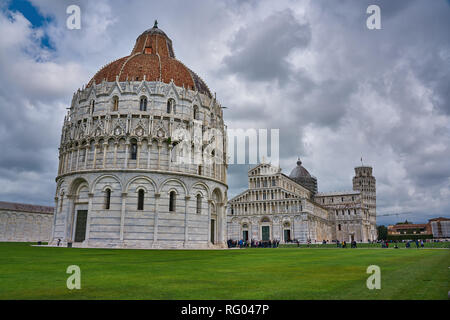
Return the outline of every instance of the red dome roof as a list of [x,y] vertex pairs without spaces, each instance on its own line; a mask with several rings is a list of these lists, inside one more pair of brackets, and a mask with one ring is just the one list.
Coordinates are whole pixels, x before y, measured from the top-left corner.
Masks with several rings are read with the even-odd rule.
[[196,90],[212,98],[210,91],[204,81],[182,63],[175,58],[174,52],[172,46],[172,42],[163,31],[158,28],[155,21],[155,26],[151,29],[146,30],[137,38],[136,43],[130,55],[117,59],[99,70],[89,82],[87,87],[91,86],[95,80],[97,84],[105,80],[109,82],[115,81],[117,76],[120,82],[125,81],[139,81],[144,80],[144,75],[146,81],[160,81],[168,84],[172,79],[175,85],[180,87],[184,86],[187,89]]

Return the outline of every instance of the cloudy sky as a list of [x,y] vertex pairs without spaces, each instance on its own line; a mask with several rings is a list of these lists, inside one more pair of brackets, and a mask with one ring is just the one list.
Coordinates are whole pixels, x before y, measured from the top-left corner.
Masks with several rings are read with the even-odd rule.
[[[86,84],[99,68],[110,61],[129,54],[138,35],[153,25],[154,19],[172,40],[177,58],[199,74],[224,106],[225,121],[229,128],[255,128],[280,129],[280,163],[284,173],[289,174],[299,156],[308,171],[317,177],[320,191],[351,190],[354,167],[363,163],[373,166],[377,182],[377,210],[379,215],[397,213],[401,216],[378,216],[378,223],[385,224],[407,219],[418,223],[437,216],[450,216],[450,26],[450,0],[425,0],[259,1],[255,0],[149,1],[91,1],[17,0],[0,2],[0,200],[53,205],[60,133],[64,116],[74,91]],[[247,187],[247,165],[231,165],[228,174],[230,198]],[[367,8],[372,3],[381,7],[381,31],[366,28]],[[66,8],[73,3],[81,7],[81,30],[68,30]]]

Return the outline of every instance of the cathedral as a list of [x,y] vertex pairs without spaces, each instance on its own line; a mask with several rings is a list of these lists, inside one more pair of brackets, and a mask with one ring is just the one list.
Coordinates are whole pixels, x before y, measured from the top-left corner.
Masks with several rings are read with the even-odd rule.
[[223,248],[226,241],[226,205],[227,201],[226,162],[226,129],[223,119],[222,108],[205,83],[197,74],[176,59],[171,40],[157,25],[155,20],[155,25],[138,36],[136,42],[129,55],[111,62],[99,70],[85,86],[74,93],[71,105],[64,120],[59,150],[59,166],[56,181],[55,207],[50,244],[62,243],[80,247],[161,248]]
[[228,238],[234,240],[257,240],[261,241],[278,240],[283,243],[294,241],[302,243],[317,243],[337,241],[350,241],[365,242],[377,240],[376,219],[376,181],[372,174],[372,168],[367,166],[356,167],[353,179],[353,190],[340,192],[319,193],[317,187],[317,179],[304,168],[300,159],[288,177],[282,173],[280,168],[270,164],[262,163],[248,171],[248,189],[230,200],[227,213]]

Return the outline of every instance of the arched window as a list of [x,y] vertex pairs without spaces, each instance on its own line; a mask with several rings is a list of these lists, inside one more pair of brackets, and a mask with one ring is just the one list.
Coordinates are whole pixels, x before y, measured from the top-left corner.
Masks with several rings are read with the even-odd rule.
[[147,98],[145,97],[141,97],[140,102],[140,111],[147,111]]
[[130,149],[130,159],[132,160],[136,160],[137,158],[137,147],[138,149],[137,143],[134,139],[131,143],[130,147],[131,151]]
[[118,111],[119,99],[117,96],[114,96],[113,99],[113,111]]
[[175,100],[173,99],[169,99],[167,102],[167,113],[172,113],[173,111],[174,115],[176,113],[176,109]]
[[144,210],[144,190],[142,189],[141,188],[138,192],[138,199],[137,210]]
[[109,188],[105,190],[105,209],[109,210],[110,208],[111,192],[111,191]]
[[202,196],[199,194],[197,194],[197,199],[196,197],[197,202],[196,205],[196,210],[197,214],[201,214],[202,200]]
[[84,163],[86,155],[86,148],[83,144],[83,149],[81,151],[80,158],[79,162],[80,160],[80,163]]
[[341,231],[341,224],[338,224],[338,230]]
[[175,212],[176,208],[176,195],[175,191],[171,191],[169,195],[169,211],[171,212]]
[[95,110],[95,100],[92,100],[91,103],[91,114],[93,114]]
[[197,105],[195,105],[193,109],[194,113],[194,118],[195,120],[199,120],[199,110]]
[[90,159],[87,159],[92,162],[93,162],[93,159],[94,155],[93,155],[95,148],[95,142],[93,139],[90,143],[90,147],[89,145],[90,151],[90,155],[91,153]]

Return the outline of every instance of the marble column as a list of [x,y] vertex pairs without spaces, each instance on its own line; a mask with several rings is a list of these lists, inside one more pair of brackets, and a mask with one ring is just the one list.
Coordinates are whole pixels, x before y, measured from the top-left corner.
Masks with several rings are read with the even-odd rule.
[[188,243],[188,210],[189,206],[188,205],[191,197],[190,196],[186,196],[185,199],[185,222],[184,220],[185,226],[184,243],[185,247]]
[[160,167],[160,151],[162,146],[161,145],[159,141],[157,147],[158,151],[158,155],[157,164],[157,168],[159,171]]
[[117,155],[118,143],[116,140],[114,143],[114,148],[113,163],[113,168],[116,168],[117,166]]
[[85,161],[84,165],[84,169],[87,169],[87,165],[89,154],[89,145],[87,145],[85,149],[85,156],[84,163]]
[[94,146],[94,152],[93,163],[92,168],[94,169],[96,168],[96,164],[97,152],[98,143],[95,143]]
[[105,141],[103,144],[103,152],[102,167],[105,168],[106,168],[106,155],[108,147],[108,143]]
[[158,215],[159,205],[160,193],[155,193],[155,204],[154,219],[153,238],[153,245],[156,245],[158,238]]
[[72,241],[72,231],[71,233],[74,217],[74,201],[76,197],[72,195],[67,195],[68,200],[68,204],[66,212],[66,224],[65,241]]
[[151,153],[151,149],[152,143],[150,142],[148,142],[147,147],[147,169],[150,169],[150,165]]
[[212,200],[208,200],[208,219],[207,223],[208,227],[207,228],[208,232],[208,236],[207,241],[208,246],[209,246],[213,245],[211,243],[211,206]]
[[123,241],[124,237],[124,228],[126,212],[126,202],[127,194],[126,192],[122,192],[121,197],[122,195],[122,202],[121,213],[120,232],[120,240]]
[[86,233],[85,242],[86,240],[88,244],[89,243],[90,235],[90,229],[92,218],[93,210],[92,212],[93,198],[94,194],[92,193],[88,193],[88,199],[89,197],[88,204],[88,208],[86,226]]
[[75,168],[76,172],[78,169],[79,157],[81,146],[78,146],[77,151],[76,161]]
[[125,157],[125,163],[124,168],[127,169],[128,167],[128,161],[129,155],[128,157],[129,151],[130,143],[128,140],[125,144],[125,150],[126,148]]
[[137,147],[137,153],[136,168],[139,169],[140,165],[140,152],[141,154],[142,143],[139,141],[138,140]]

